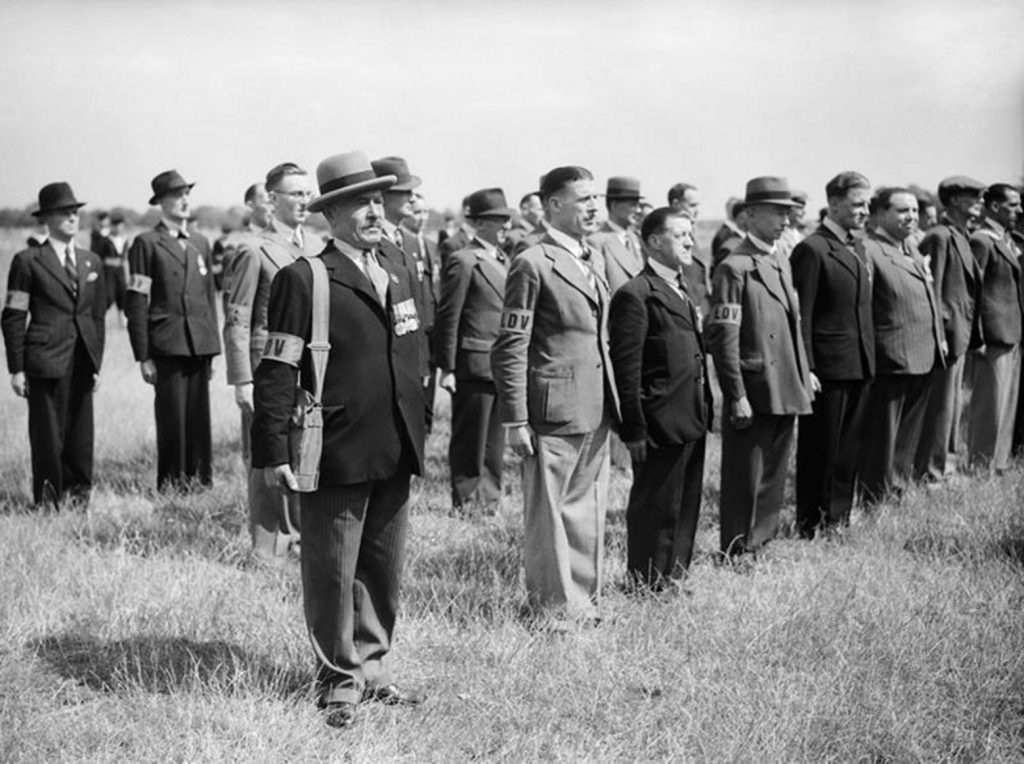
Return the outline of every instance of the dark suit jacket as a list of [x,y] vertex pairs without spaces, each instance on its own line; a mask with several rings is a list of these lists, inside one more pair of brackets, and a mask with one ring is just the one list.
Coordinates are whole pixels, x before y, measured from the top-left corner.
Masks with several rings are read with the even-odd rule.
[[948,345],[947,359],[956,359],[965,353],[977,331],[977,318],[975,306],[981,283],[981,274],[972,252],[967,235],[947,219],[930,229],[919,245],[919,252],[930,260],[930,267],[934,280],[934,289],[940,304],[945,335]]
[[215,308],[216,295],[209,242],[200,234],[190,234],[187,250],[183,250],[178,240],[161,222],[154,230],[143,233],[136,237],[129,252],[129,266],[130,274],[125,308],[129,335],[135,359],[141,361],[160,356],[212,356],[220,353],[221,348]]
[[443,230],[439,236],[439,240],[438,247],[442,269],[449,255],[468,246],[472,238],[470,234],[466,229],[464,225],[461,225],[452,236],[447,236]]
[[20,252],[14,256],[9,270],[7,299],[0,318],[5,343],[8,368],[11,374],[24,372],[28,377],[59,378],[67,373],[73,362],[76,343],[81,338],[94,371],[99,372],[104,348],[104,317],[106,310],[105,282],[102,263],[96,255],[84,249],[75,249],[78,276],[77,297],[71,280],[49,242]]
[[932,286],[930,273],[917,251],[913,250],[910,257],[904,255],[900,246],[883,234],[873,233],[864,241],[864,251],[872,265],[873,279],[873,321],[875,333],[875,347],[876,369],[878,374],[919,375],[929,373],[934,366],[944,363],[940,348],[943,337],[940,315]]
[[454,372],[458,379],[493,381],[490,363],[490,352],[499,332],[507,272],[507,266],[488,253],[474,241],[470,247],[452,254],[448,259],[443,273],[441,297],[435,324],[436,365],[446,372]]
[[411,257],[416,269],[415,274],[422,291],[423,325],[428,334],[434,325],[437,306],[440,296],[440,280],[441,268],[437,245],[423,235],[422,244],[415,233],[401,226],[399,228],[403,250]]
[[810,368],[821,380],[854,381],[869,379],[874,373],[874,335],[872,317],[872,291],[869,273],[864,261],[855,254],[826,227],[822,227],[795,246],[790,262],[793,280],[799,299],[803,335]]
[[[408,251],[384,237],[378,247],[377,252],[379,261],[388,260],[394,270],[404,268],[407,272],[411,284],[417,312],[420,322],[420,330],[417,335],[419,345],[418,352],[420,374],[421,378],[429,374],[430,368],[430,352],[428,334],[426,326],[427,304],[429,297],[428,291],[418,277],[419,270],[416,261]],[[431,314],[431,323],[434,318]]]
[[[358,266],[330,243],[320,256],[329,273],[330,310],[329,329],[330,348],[323,392],[323,442],[320,483],[324,485],[350,485],[393,477],[405,455],[415,475],[422,471],[425,430],[423,396],[418,367],[419,328],[404,327],[394,317],[408,315],[415,304],[415,288],[408,270],[383,257],[377,258],[391,278],[386,306],[382,305],[373,287]],[[265,354],[254,372],[255,411],[251,437],[254,468],[289,463],[288,428],[297,378],[308,381],[312,372],[308,344],[311,337],[312,273],[305,257],[281,269],[272,283],[268,313],[268,340]]]
[[970,246],[981,273],[981,285],[980,298],[977,304],[979,332],[975,345],[1011,346],[1020,343],[1022,338],[1021,265],[1013,244],[990,226],[984,225],[971,236]]
[[626,443],[650,439],[657,445],[676,445],[697,440],[707,432],[711,417],[711,394],[707,379],[705,351],[696,309],[690,300],[681,298],[664,279],[648,266],[613,295],[609,314],[610,354],[620,401],[622,417],[621,437]]

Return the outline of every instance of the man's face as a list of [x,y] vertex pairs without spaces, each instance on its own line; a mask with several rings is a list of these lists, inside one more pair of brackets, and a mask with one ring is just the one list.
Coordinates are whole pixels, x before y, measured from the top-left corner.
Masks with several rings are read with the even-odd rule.
[[927,230],[938,224],[938,210],[934,204],[926,204],[923,208],[919,208],[919,228],[922,230]]
[[573,182],[549,198],[547,210],[551,224],[569,235],[581,238],[595,231],[598,224],[598,199],[593,180],[582,179]]
[[274,206],[263,184],[259,184],[251,200],[245,204],[249,208],[251,222],[259,228],[264,228],[268,225],[274,210]]
[[863,228],[868,218],[869,210],[869,188],[854,188],[849,190],[844,197],[833,197],[828,200],[829,215],[833,221],[848,231]]
[[500,248],[506,241],[507,233],[511,226],[510,217],[498,217],[484,216],[473,220],[472,223],[475,229],[477,236],[487,242]]
[[966,216],[968,220],[975,220],[981,216],[983,207],[981,191],[963,191],[955,193],[950,200],[949,206],[956,209]]
[[682,215],[667,217],[663,231],[649,237],[648,242],[659,262],[671,268],[677,268],[682,265],[692,263],[692,250],[694,246],[693,231],[693,222],[688,218]]
[[795,228],[800,226],[805,216],[806,208],[804,205],[798,205],[793,207],[789,208],[788,215],[789,224]]
[[622,200],[620,201],[612,201],[608,206],[609,217],[613,222],[623,228],[628,228],[637,226],[641,219],[641,205],[639,200]]
[[353,197],[329,204],[323,211],[328,222],[333,236],[359,249],[368,249],[376,247],[383,235],[381,224],[384,213],[384,204],[382,192],[378,190],[360,193]]
[[916,198],[912,194],[898,193],[891,196],[888,207],[878,212],[878,225],[897,241],[901,241],[915,231],[918,218],[918,207]]
[[746,211],[747,221],[747,230],[756,237],[768,243],[773,243],[778,240],[785,228],[788,220],[787,208],[783,206],[770,204],[757,204],[748,207]]
[[1013,229],[1021,215],[1022,209],[1020,193],[1014,191],[1007,191],[1005,200],[998,202],[993,202],[988,205],[988,213],[1002,225],[1008,229]]
[[413,213],[404,220],[405,225],[414,232],[419,233],[423,231],[429,217],[429,211],[422,197],[417,196],[413,199],[412,206]]
[[413,214],[413,192],[411,191],[388,191],[384,193],[383,200],[385,216],[391,222],[397,225],[405,218]]
[[292,174],[283,176],[275,189],[268,193],[273,207],[275,217],[287,226],[293,228],[305,222],[309,215],[308,204],[312,197],[311,181],[307,174]]
[[52,211],[44,215],[42,221],[47,229],[50,237],[61,242],[67,242],[74,238],[79,231],[79,225],[80,221],[78,208],[69,207]]
[[188,220],[190,212],[190,188],[182,188],[168,192],[161,197],[158,202],[164,216],[170,220],[180,224],[184,223]]
[[671,205],[674,210],[688,217],[695,222],[698,217],[700,205],[699,191],[691,188],[686,190],[681,198],[674,200]]
[[544,210],[539,196],[532,193],[520,207],[520,211],[522,218],[533,225],[537,225],[543,218],[544,214]]

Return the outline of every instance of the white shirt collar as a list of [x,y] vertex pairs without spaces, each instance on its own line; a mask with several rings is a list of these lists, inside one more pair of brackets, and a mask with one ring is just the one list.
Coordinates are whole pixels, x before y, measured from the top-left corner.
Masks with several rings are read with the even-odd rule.
[[822,225],[832,232],[841,242],[846,243],[852,238],[852,234],[834,221],[829,217],[826,216],[823,220]]
[[570,252],[576,258],[581,258],[583,253],[582,243],[552,226],[547,226],[547,232],[555,242]]
[[762,240],[750,232],[747,232],[747,236],[757,249],[766,254],[774,254],[775,250],[774,246]]
[[986,216],[983,222],[984,225],[996,233],[1002,238],[1006,238],[1006,230],[1004,226],[992,217]]
[[170,233],[176,237],[180,234],[184,234],[187,238],[189,235],[187,228],[187,223],[183,224],[178,224],[165,217],[161,217],[162,224],[167,228]]
[[496,258],[499,253],[496,246],[484,240],[478,236],[474,236],[473,241],[479,246],[484,249],[487,254]]
[[363,267],[363,252],[365,251],[355,247],[350,244],[332,236],[332,240],[336,248],[343,254],[352,260],[362,271]]
[[647,259],[647,263],[656,274],[673,286],[678,286],[678,272],[670,268],[659,262],[652,257]]

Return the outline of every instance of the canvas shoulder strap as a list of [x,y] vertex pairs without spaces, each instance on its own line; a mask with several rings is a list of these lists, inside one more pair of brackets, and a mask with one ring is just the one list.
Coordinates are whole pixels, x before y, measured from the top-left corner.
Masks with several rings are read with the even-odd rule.
[[311,257],[306,259],[312,271],[312,324],[311,339],[308,345],[310,352],[313,377],[311,388],[317,402],[322,400],[324,381],[330,347],[328,336],[330,305],[329,280],[325,265],[319,257]]

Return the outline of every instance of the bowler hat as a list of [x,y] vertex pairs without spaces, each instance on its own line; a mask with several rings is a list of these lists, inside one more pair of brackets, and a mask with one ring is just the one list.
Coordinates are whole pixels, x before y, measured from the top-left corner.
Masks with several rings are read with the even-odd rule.
[[746,195],[744,201],[745,207],[757,204],[767,204],[790,207],[800,205],[792,200],[792,196],[787,179],[773,176],[763,176],[749,180],[746,186]]
[[612,200],[625,201],[639,201],[643,199],[640,193],[640,183],[638,179],[625,176],[617,176],[608,178],[606,190],[606,199],[610,201]]
[[69,184],[65,182],[56,182],[45,185],[39,192],[38,197],[39,209],[32,213],[35,217],[41,217],[46,214],[53,211],[71,208],[78,209],[86,204],[77,200]]
[[961,175],[944,178],[939,185],[939,191],[940,195],[962,192],[975,192],[979,193],[985,190],[986,186],[981,182],[969,177]]
[[387,190],[394,191],[410,191],[421,185],[421,178],[410,173],[406,160],[402,158],[391,156],[372,161],[372,168],[379,177],[394,176],[397,181]]
[[467,197],[467,217],[471,218],[488,217],[503,217],[510,218],[515,212],[507,206],[506,198],[502,188],[489,188],[476,191]]
[[389,188],[397,181],[395,175],[378,175],[363,151],[353,151],[330,156],[320,162],[317,168],[317,178],[320,195],[310,202],[308,209],[313,212],[319,212],[332,200],[352,195],[359,192]]
[[153,195],[149,201],[149,205],[156,205],[162,197],[171,192],[184,188],[191,189],[196,184],[187,182],[176,170],[169,170],[159,174],[152,179],[151,184]]

